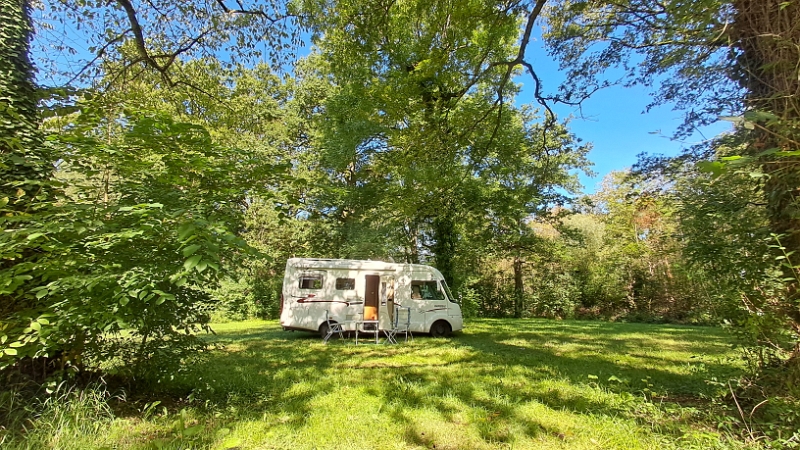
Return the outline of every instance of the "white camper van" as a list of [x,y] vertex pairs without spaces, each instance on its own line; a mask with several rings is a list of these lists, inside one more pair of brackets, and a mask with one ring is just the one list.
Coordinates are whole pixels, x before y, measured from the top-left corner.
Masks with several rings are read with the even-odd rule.
[[391,322],[387,304],[410,308],[410,331],[443,336],[462,329],[463,322],[461,308],[455,301],[441,273],[434,268],[423,265],[390,263],[374,261],[293,258],[287,261],[281,301],[281,324],[284,330],[303,330],[323,333],[327,331],[326,310],[331,316],[331,320],[340,323],[362,319],[369,320],[378,320],[382,329],[390,328]]

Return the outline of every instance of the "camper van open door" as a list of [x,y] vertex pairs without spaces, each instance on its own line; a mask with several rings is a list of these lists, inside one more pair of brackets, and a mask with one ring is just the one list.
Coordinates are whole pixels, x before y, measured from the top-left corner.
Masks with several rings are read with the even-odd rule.
[[380,275],[365,275],[365,296],[363,314],[363,320],[378,320],[378,311],[380,303],[379,293],[380,291]]
[[381,283],[380,304],[379,313],[380,329],[388,329],[392,328],[394,320],[394,279],[390,277],[383,277]]

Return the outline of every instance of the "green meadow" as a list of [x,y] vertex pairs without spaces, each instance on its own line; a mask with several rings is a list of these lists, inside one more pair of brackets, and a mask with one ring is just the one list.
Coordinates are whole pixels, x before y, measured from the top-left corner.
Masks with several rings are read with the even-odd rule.
[[446,340],[416,335],[414,341],[397,345],[354,344],[353,339],[333,339],[326,346],[317,335],[282,331],[275,321],[253,321],[216,324],[212,351],[203,362],[186,367],[147,398],[138,398],[134,392],[115,396],[103,407],[87,393],[66,392],[37,418],[27,423],[24,438],[17,434],[6,435],[9,448],[222,449],[579,449],[745,448],[730,420],[716,413],[731,380],[742,371],[729,337],[719,328],[660,325],[569,321],[480,319],[467,322],[465,330]]

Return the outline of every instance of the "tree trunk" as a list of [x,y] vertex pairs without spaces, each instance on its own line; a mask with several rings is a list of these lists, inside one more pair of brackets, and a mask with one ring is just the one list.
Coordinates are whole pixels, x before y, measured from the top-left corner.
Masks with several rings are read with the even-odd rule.
[[405,251],[405,262],[412,264],[420,264],[419,247],[419,234],[417,225],[413,222],[407,221],[405,226],[406,236],[407,237]]
[[441,272],[445,280],[450,284],[455,286],[454,273],[454,261],[456,245],[456,229],[454,220],[450,216],[442,215],[434,219],[433,223],[433,227],[435,243],[433,247],[437,269]]
[[[738,43],[741,53],[738,60],[739,82],[747,92],[746,107],[748,111],[769,113],[776,118],[757,122],[749,150],[752,155],[758,155],[767,150],[800,151],[800,75],[797,64],[800,58],[800,2],[779,0],[734,0],[736,12],[733,35]],[[800,157],[794,156],[785,157],[769,154],[761,157],[764,170],[768,177],[764,185],[764,193],[772,232],[776,233],[787,252],[794,252],[795,265],[800,255]],[[786,266],[785,271],[786,278],[791,279],[781,308],[795,333],[800,335],[800,310],[796,301],[798,297],[798,269]],[[795,342],[793,358],[800,358],[800,342]]]
[[34,81],[34,68],[29,56],[30,41],[32,33],[29,0],[0,0],[0,74],[0,199],[8,197],[15,209],[23,210],[27,208],[27,204],[40,188],[38,181],[46,180],[52,172],[52,164],[43,152],[40,135],[38,131],[39,119],[37,111],[37,97]]
[[519,256],[515,256],[513,264],[514,276],[514,318],[522,318],[524,296],[524,289],[522,268],[523,262]]

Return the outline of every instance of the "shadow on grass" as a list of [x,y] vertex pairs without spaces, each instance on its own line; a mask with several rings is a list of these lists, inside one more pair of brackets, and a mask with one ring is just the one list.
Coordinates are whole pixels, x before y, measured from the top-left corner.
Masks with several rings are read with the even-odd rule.
[[[286,418],[280,424],[300,430],[315,413],[318,402],[344,386],[352,386],[381,401],[393,422],[403,427],[403,439],[410,445],[431,448],[437,439],[417,417],[419,411],[434,411],[455,428],[468,421],[485,443],[509,443],[519,432],[530,438],[552,436],[563,439],[562,430],[523,411],[523,406],[536,405],[558,411],[641,420],[634,403],[640,402],[644,392],[654,391],[667,398],[690,398],[701,404],[710,392],[705,381],[714,375],[721,378],[734,374],[730,364],[723,363],[730,344],[718,331],[705,328],[602,323],[482,320],[451,339],[443,340],[421,337],[407,345],[352,345],[352,341],[337,341],[324,345],[314,333],[284,332],[274,324],[233,332],[221,332],[206,339],[225,348],[175,379],[171,387],[192,392],[193,398],[216,410],[235,410],[236,420],[257,420],[268,413]],[[665,416],[658,425],[661,432],[680,434],[682,418]],[[694,363],[685,354],[702,356],[702,370],[686,370]]]

